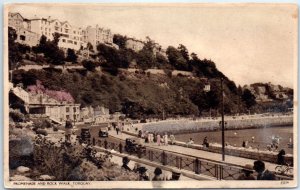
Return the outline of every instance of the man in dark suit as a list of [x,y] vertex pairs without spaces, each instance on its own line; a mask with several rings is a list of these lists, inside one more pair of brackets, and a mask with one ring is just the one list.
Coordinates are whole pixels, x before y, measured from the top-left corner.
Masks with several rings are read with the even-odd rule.
[[269,171],[270,170],[265,169],[265,163],[259,160],[254,162],[254,166],[253,169],[258,173],[257,178],[257,180],[276,180],[276,177],[273,172]]

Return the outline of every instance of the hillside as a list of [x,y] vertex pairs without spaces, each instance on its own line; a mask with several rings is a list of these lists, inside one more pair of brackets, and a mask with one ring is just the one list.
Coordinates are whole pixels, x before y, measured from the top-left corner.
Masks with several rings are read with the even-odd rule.
[[[40,44],[34,47],[25,46],[21,44],[15,43],[15,33],[14,29],[9,29],[9,65],[13,73],[12,80],[14,84],[22,83],[25,87],[36,84],[38,79],[48,90],[64,90],[70,93],[78,104],[79,102],[82,107],[89,105],[95,106],[102,105],[109,108],[111,112],[119,111],[133,118],[162,117],[172,117],[178,115],[182,116],[209,115],[216,116],[220,111],[222,97],[221,88],[221,78],[224,78],[224,109],[227,114],[246,113],[250,110],[257,112],[265,111],[269,107],[260,107],[252,89],[237,87],[235,83],[218,70],[214,62],[206,59],[201,59],[194,53],[189,54],[187,48],[181,44],[176,48],[169,45],[165,55],[155,52],[154,47],[155,43],[149,38],[144,47],[137,52],[122,46],[118,49],[102,44],[97,45],[97,51],[88,58],[79,59],[81,52],[69,49],[65,52],[58,48],[57,44],[60,36],[56,34],[53,41],[47,40],[45,36],[41,37]],[[35,65],[48,65],[48,68],[33,69],[26,71],[18,68],[29,63]],[[210,90],[206,92],[204,86],[210,84]],[[132,67],[136,68],[136,72],[129,72]],[[189,74],[174,74],[182,71]],[[158,71],[155,75],[148,70]],[[68,69],[67,65],[75,66]],[[286,107],[281,101],[281,106]]]

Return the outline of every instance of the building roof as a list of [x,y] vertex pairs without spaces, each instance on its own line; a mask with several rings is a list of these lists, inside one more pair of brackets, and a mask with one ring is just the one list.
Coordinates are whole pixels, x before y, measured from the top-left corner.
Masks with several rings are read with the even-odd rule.
[[9,13],[11,16],[20,15],[24,21],[24,17],[19,13],[18,12],[14,13],[9,12]]

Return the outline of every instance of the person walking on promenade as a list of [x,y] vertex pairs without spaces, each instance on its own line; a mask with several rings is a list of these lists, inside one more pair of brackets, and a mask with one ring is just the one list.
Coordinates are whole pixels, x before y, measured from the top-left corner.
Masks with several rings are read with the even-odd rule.
[[175,136],[172,134],[170,135],[171,145],[174,145],[175,143]]
[[257,178],[257,180],[276,180],[276,177],[273,172],[269,171],[270,170],[265,169],[265,165],[263,161],[258,160],[254,162],[254,166],[253,169],[258,173]]
[[253,135],[252,137],[251,140],[252,138],[252,143],[256,142],[255,141],[255,137]]
[[118,136],[119,130],[119,125],[116,126],[116,132]]
[[157,145],[160,146],[161,144],[161,138],[160,134],[157,134]]
[[168,136],[166,132],[163,138],[164,138],[164,145],[167,146],[168,144]]
[[149,143],[153,143],[153,134],[149,132],[148,136],[149,140]]
[[203,141],[203,146],[207,147],[208,149],[209,145],[208,140],[206,135]]
[[187,147],[188,147],[193,144],[194,144],[194,142],[192,138],[190,138],[190,139],[187,143]]
[[256,180],[254,176],[253,175],[253,166],[249,164],[246,164],[244,168],[242,170],[243,173],[238,177],[238,180]]

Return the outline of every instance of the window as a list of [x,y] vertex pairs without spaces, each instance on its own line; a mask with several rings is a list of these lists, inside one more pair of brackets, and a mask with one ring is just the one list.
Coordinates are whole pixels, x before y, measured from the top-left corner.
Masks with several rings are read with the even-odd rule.
[[69,107],[66,107],[66,112],[69,112]]
[[70,119],[69,115],[66,115],[66,118],[67,120]]
[[69,30],[67,29],[65,29],[65,33],[68,33]]
[[72,40],[68,40],[67,42],[72,44],[74,42]]
[[66,42],[66,40],[64,39],[61,40],[64,42]]
[[77,45],[77,43],[78,42],[74,41],[74,44]]
[[59,29],[60,28],[56,26],[55,29],[56,30],[58,31]]
[[76,110],[76,107],[73,107],[73,111],[75,114]]

